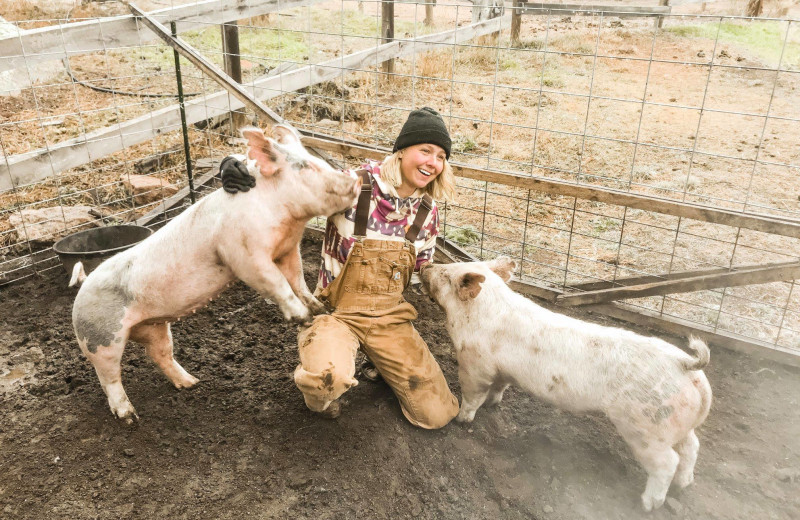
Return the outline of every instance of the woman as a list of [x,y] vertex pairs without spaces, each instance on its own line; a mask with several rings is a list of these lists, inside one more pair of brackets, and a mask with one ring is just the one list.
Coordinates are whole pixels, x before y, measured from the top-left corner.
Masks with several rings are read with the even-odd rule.
[[[311,410],[333,417],[339,414],[338,397],[358,382],[354,379],[356,351],[360,347],[398,398],[405,417],[414,425],[425,428],[442,428],[458,413],[458,402],[449,389],[440,367],[411,323],[417,316],[415,309],[401,296],[405,286],[418,283],[418,272],[422,265],[432,261],[439,222],[438,209],[434,200],[452,200],[455,189],[454,175],[448,162],[452,141],[441,117],[434,109],[425,107],[411,112],[395,142],[392,155],[381,162],[369,162],[356,172],[362,179],[362,195],[352,209],[328,218],[322,253],[322,261],[315,295],[333,309],[331,314],[317,316],[309,327],[298,334],[300,364],[294,373],[295,381]],[[226,157],[221,166],[224,189],[229,192],[246,191],[252,183],[243,164]],[[370,367],[362,371],[369,377]]]

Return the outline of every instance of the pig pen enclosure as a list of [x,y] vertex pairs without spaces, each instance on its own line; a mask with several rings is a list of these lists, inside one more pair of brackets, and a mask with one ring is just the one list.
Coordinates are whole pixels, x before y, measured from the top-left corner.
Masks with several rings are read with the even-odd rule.
[[[580,6],[515,2],[473,11],[473,3],[288,0],[142,1],[138,4],[306,135],[304,143],[340,167],[384,156],[410,110],[426,105],[441,111],[451,131],[459,197],[442,208],[439,262],[510,255],[520,266],[512,286],[562,313],[660,336],[682,347],[690,333],[706,339],[713,350],[707,373],[715,395],[710,414],[698,433],[701,444],[694,485],[670,498],[651,518],[796,518],[800,513],[800,426],[798,364],[800,349],[800,152],[800,32],[796,6],[777,4],[762,19],[740,18],[744,3],[608,2]],[[119,2],[0,2],[0,247],[0,512],[7,518],[255,517],[260,518],[637,518],[645,474],[605,417],[561,412],[513,389],[496,409],[481,409],[472,425],[423,432],[406,423],[388,386],[364,381],[346,394],[343,416],[331,422],[308,413],[290,375],[297,363],[295,327],[284,324],[277,309],[240,284],[203,310],[174,326],[176,358],[202,382],[192,390],[177,392],[133,343],[122,362],[125,385],[143,420],[133,430],[113,420],[93,370],[78,350],[70,322],[74,292],[52,247],[56,239],[86,228],[134,223],[155,229],[214,188],[220,158],[243,149],[235,128],[264,121],[185,59],[180,59]],[[456,366],[442,311],[425,298],[408,295],[421,314],[416,323],[458,397]],[[302,248],[307,280],[314,287],[320,244],[321,218],[309,228]]]

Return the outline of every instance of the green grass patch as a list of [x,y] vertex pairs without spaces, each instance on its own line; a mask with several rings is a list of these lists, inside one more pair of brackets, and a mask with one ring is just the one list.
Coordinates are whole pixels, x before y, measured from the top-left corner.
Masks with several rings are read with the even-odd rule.
[[468,225],[463,227],[447,226],[445,234],[446,238],[462,246],[467,246],[475,244],[480,241],[480,235],[474,227]]
[[456,134],[453,140],[452,147],[453,151],[460,153],[464,153],[476,150],[476,143],[471,137],[460,134]]
[[[665,28],[667,31],[681,37],[716,39],[719,29],[719,41],[740,46],[756,55],[769,65],[775,65],[781,53],[786,35],[785,23],[775,21],[753,22],[729,22],[685,25]],[[800,44],[796,34],[786,44],[782,65],[794,68],[800,66]]]
[[[334,12],[323,10],[313,10],[312,23],[321,30],[335,34],[340,31],[345,36],[353,36],[380,37],[381,18],[354,10],[345,10]],[[416,22],[395,19],[395,38],[405,38],[429,34],[435,31],[434,27],[424,25],[422,17]]]
[[[277,30],[260,27],[256,28],[240,27],[239,32],[240,53],[245,59],[252,58],[279,59],[287,61],[301,62],[308,57],[312,47],[306,43],[302,33],[284,30]],[[219,26],[214,26],[199,30],[194,30],[183,33],[179,36],[197,50],[207,59],[218,66],[222,67],[223,58],[222,53],[222,38]],[[163,46],[148,46],[136,50],[137,57],[152,66],[167,68],[174,66],[173,51],[171,47]],[[182,67],[191,65],[183,56],[180,61]]]

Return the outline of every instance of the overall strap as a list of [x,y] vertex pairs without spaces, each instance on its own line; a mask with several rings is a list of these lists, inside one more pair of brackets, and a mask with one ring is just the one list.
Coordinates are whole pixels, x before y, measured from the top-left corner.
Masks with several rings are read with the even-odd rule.
[[369,172],[365,168],[355,172],[362,180],[361,191],[358,200],[356,209],[354,233],[354,237],[365,237],[367,226],[369,215],[370,202],[372,191],[372,187],[369,176]]
[[411,227],[407,231],[405,237],[407,240],[413,244],[416,240],[424,223],[432,208],[432,199],[430,195],[426,193],[421,200],[415,219]]

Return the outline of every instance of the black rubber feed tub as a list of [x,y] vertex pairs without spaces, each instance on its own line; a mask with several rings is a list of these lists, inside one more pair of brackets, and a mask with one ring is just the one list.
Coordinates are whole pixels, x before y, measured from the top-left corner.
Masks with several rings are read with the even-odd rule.
[[152,234],[153,230],[142,226],[132,225],[118,225],[87,229],[70,235],[56,242],[53,247],[69,276],[72,272],[74,265],[80,260],[83,264],[84,270],[87,274],[105,260],[118,253],[131,247],[140,242]]

